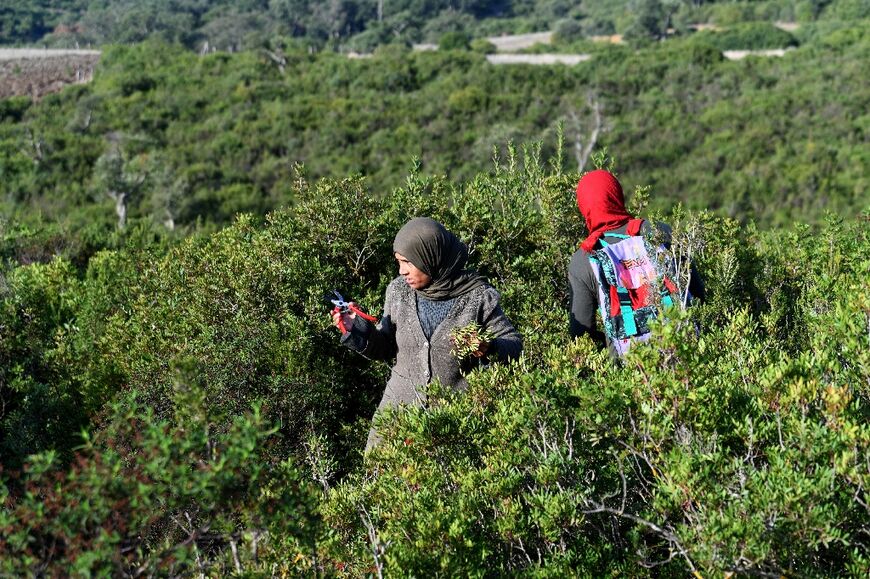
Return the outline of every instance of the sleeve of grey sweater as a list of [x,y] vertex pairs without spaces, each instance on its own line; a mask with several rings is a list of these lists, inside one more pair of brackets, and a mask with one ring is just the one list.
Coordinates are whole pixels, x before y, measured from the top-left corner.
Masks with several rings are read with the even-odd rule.
[[499,293],[490,287],[485,293],[482,302],[482,315],[481,326],[495,334],[495,339],[490,343],[496,358],[501,361],[519,358],[523,346],[522,337],[505,314],[499,304]]
[[605,341],[604,334],[596,328],[596,313],[598,306],[597,286],[588,260],[588,256],[583,250],[579,250],[573,254],[568,268],[570,308],[569,315],[569,331],[572,338],[588,335],[597,343],[604,345]]
[[341,343],[347,347],[371,359],[384,360],[390,360],[395,357],[397,350],[395,335],[395,326],[392,321],[392,311],[393,307],[391,294],[388,290],[382,317],[376,325],[358,316],[354,317],[354,324],[347,333],[342,336]]

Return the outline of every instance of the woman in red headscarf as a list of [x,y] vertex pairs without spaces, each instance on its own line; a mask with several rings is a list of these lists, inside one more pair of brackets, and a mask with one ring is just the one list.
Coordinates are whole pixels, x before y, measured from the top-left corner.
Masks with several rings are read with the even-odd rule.
[[[652,234],[652,229],[648,223],[631,215],[626,209],[621,185],[615,176],[606,170],[596,170],[585,174],[578,183],[576,193],[578,207],[585,220],[589,234],[572,257],[569,267],[569,279],[571,306],[569,321],[569,330],[572,338],[588,334],[597,342],[604,345],[606,340],[605,334],[596,327],[596,312],[599,307],[599,292],[598,283],[589,258],[592,253],[602,247],[601,238],[607,233],[635,236],[639,235],[646,236]],[[703,299],[704,289],[700,278],[693,268],[688,291],[695,299]],[[666,247],[670,242],[670,227],[660,223],[655,226],[662,235]]]

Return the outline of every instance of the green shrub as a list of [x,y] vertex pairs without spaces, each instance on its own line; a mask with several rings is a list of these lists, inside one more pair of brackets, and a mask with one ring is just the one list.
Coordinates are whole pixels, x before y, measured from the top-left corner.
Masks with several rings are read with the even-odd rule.
[[[38,228],[16,227],[4,239],[4,250],[10,262],[6,270],[0,269],[0,397],[3,401],[0,417],[0,458],[7,467],[16,467],[29,454],[51,449],[57,451],[61,461],[68,459],[71,449],[78,445],[80,431],[109,399],[114,397],[125,380],[111,355],[107,354],[106,327],[108,318],[114,314],[126,312],[137,282],[139,261],[147,247],[149,257],[159,255],[166,241],[161,235],[149,236],[150,230],[137,224],[125,232],[108,235],[99,226],[84,230],[71,237],[58,227],[46,226]],[[97,250],[107,245],[121,246],[121,251]]]
[[839,0],[828,5],[822,14],[822,18],[844,21],[852,21],[870,18],[870,3],[865,0]]
[[290,462],[272,462],[267,451],[273,431],[263,420],[258,407],[235,419],[226,433],[213,430],[215,418],[198,387],[177,386],[178,414],[170,421],[160,420],[132,394],[114,403],[106,428],[86,440],[68,471],[60,470],[54,452],[32,456],[21,479],[0,483],[0,530],[0,569],[4,575],[84,575],[224,573],[268,570],[280,552],[283,570],[299,573],[311,562],[319,529],[313,493]]
[[468,50],[471,48],[470,44],[471,40],[470,36],[465,32],[461,31],[455,31],[451,32],[448,32],[441,36],[438,43],[439,50],[449,51],[452,50]]
[[797,46],[798,42],[796,38],[788,32],[780,29],[772,24],[764,22],[751,22],[742,24],[736,24],[721,31],[702,31],[695,34],[693,40],[709,44],[720,50],[753,50],[787,48]]
[[81,297],[81,286],[70,263],[66,260],[58,259],[46,264],[37,264],[14,269],[2,278],[0,289],[0,398],[2,402],[0,413],[0,459],[9,468],[18,468],[21,460],[29,454],[52,448],[64,453],[77,444],[77,432],[88,422],[87,409],[82,407],[75,381],[56,360],[63,333],[72,326],[77,305]]
[[[95,254],[81,276],[66,259],[11,268],[6,276],[0,318],[3,396],[28,413],[4,415],[4,448],[5,486],[0,523],[0,561],[5,574],[64,573],[122,574],[140,567],[158,574],[288,573],[420,575],[683,575],[690,574],[867,575],[869,543],[866,539],[870,386],[867,218],[765,231],[710,213],[648,212],[645,187],[629,196],[633,212],[673,225],[672,252],[692,256],[707,286],[706,302],[662,321],[652,342],[634,349],[621,365],[586,340],[568,339],[566,264],[586,232],[573,200],[577,174],[564,174],[561,145],[547,167],[539,146],[509,147],[505,158],[495,155],[492,170],[458,185],[423,175],[418,160],[402,186],[385,197],[371,194],[361,178],[309,181],[300,172],[289,186],[298,202],[259,221],[247,214],[214,235],[193,237],[167,250],[141,243]],[[470,262],[501,292],[503,309],[525,336],[523,359],[472,373],[468,393],[456,394],[432,384],[426,408],[391,409],[375,419],[384,442],[363,460],[359,451],[389,369],[341,348],[328,314],[333,287],[378,315],[386,286],[395,275],[392,236],[412,216],[437,218],[469,244]],[[44,450],[21,475],[11,461],[35,450]],[[84,448],[70,462],[79,427],[91,423]],[[317,480],[324,493],[312,492],[300,477]],[[211,534],[189,537],[207,524]]]
[[[634,350],[620,366],[585,340],[570,344],[561,325],[547,326],[545,341],[530,340],[530,357],[509,368],[497,367],[472,375],[468,393],[459,396],[432,387],[427,408],[387,412],[376,422],[385,442],[370,455],[366,468],[331,491],[324,510],[327,523],[339,532],[331,548],[359,574],[373,565],[387,574],[414,575],[433,569],[445,575],[478,575],[484,569],[503,574],[524,573],[558,576],[579,568],[601,574],[623,574],[662,564],[665,575],[734,573],[747,574],[863,575],[868,570],[868,543],[861,530],[867,514],[864,488],[867,483],[870,353],[866,255],[870,242],[863,224],[830,220],[822,231],[742,232],[736,223],[709,217],[689,217],[677,212],[666,219],[674,225],[674,245],[692,243],[708,286],[708,302],[660,326],[652,343]],[[506,285],[536,299],[547,293],[534,284],[536,274],[526,274]],[[486,214],[474,204],[480,194],[472,186],[465,192],[469,215]],[[523,315],[519,326],[531,337],[531,320]],[[537,254],[533,271],[544,272],[542,254]],[[528,306],[540,314],[546,302]]]
[[484,54],[493,54],[498,50],[494,44],[483,38],[475,38],[470,42],[469,47],[470,50]]
[[554,41],[561,43],[571,43],[576,41],[582,39],[584,35],[583,24],[579,21],[572,19],[567,19],[557,22],[554,32]]
[[[863,494],[868,475],[867,380],[869,365],[866,320],[814,339],[814,349],[796,357],[776,350],[745,311],[736,311],[729,323],[698,336],[686,317],[662,326],[652,344],[634,350],[621,368],[584,340],[572,345],[557,340],[539,368],[516,367],[487,370],[472,376],[468,393],[459,397],[433,389],[428,408],[388,413],[378,423],[385,442],[373,452],[366,473],[350,479],[330,493],[324,512],[328,524],[339,531],[339,546],[357,569],[370,567],[374,551],[386,574],[418,574],[433,568],[446,575],[475,575],[486,569],[500,573],[529,573],[556,576],[577,568],[601,574],[625,574],[630,569],[662,564],[665,575],[730,573],[829,576],[833,572],[861,575],[868,571],[867,542],[861,530],[867,514]],[[830,328],[856,318],[848,300],[826,320]],[[847,347],[849,368],[821,361]]]

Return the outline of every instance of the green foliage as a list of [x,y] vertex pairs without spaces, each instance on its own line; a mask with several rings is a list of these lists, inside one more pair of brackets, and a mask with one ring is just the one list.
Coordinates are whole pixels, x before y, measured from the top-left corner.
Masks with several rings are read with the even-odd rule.
[[[384,19],[363,44],[377,49],[371,60],[308,52],[308,43],[339,42],[367,27],[376,5],[339,2],[308,12],[308,2],[268,2],[276,31],[308,41],[251,39],[266,20],[251,3],[64,3],[101,38],[157,36],[199,47],[206,38],[255,51],[199,55],[159,42],[108,48],[94,82],[42,100],[0,100],[0,207],[12,217],[0,222],[0,574],[333,575],[746,575],[867,576],[870,564],[867,524],[870,317],[868,253],[866,26],[833,21],[836,14],[860,14],[857,2],[647,3],[646,39],[683,32],[692,15],[736,23],[776,15],[820,19],[797,30],[801,46],[782,59],[727,62],[724,41],[761,46],[786,37],[765,24],[741,24],[720,33],[673,38],[637,53],[624,47],[603,47],[583,66],[500,68],[486,64],[479,39],[466,51],[413,54],[404,45],[417,36],[472,29],[493,16],[501,26],[532,30],[567,18],[590,30],[622,31],[639,22],[623,2],[574,4],[558,2],[385,3]],[[359,452],[389,370],[341,348],[328,317],[333,288],[376,315],[394,270],[391,239],[402,223],[419,214],[437,218],[469,244],[471,264],[491,280],[526,343],[522,361],[474,371],[463,395],[431,384],[427,407],[388,410],[375,419],[384,442],[364,459]],[[675,256],[691,257],[706,282],[706,302],[668,319],[619,366],[585,339],[572,344],[566,335],[567,262],[586,232],[573,201],[580,154],[594,129],[596,109],[604,121],[586,166],[618,169],[634,213],[672,224]],[[3,34],[28,11],[21,1],[0,16]],[[35,18],[20,39],[50,22]]]
[[793,35],[768,23],[753,22],[734,26],[722,31],[703,31],[693,35],[693,40],[709,44],[720,50],[751,50],[785,48],[796,46],[798,42]]
[[485,39],[478,38],[470,41],[469,48],[474,51],[485,54],[491,54],[496,52],[496,46],[487,40]]
[[751,21],[781,21],[867,18],[867,0],[663,0],[589,0],[582,4],[561,0],[405,0],[345,0],[325,3],[314,0],[280,0],[240,2],[225,0],[170,1],[166,0],[108,0],[101,2],[42,0],[10,0],[0,14],[0,44],[45,43],[67,47],[89,44],[126,43],[157,40],[183,44],[197,50],[251,48],[270,38],[289,37],[303,40],[307,46],[342,47],[346,42],[358,49],[399,41],[405,43],[436,40],[446,32],[461,30],[478,36],[555,30],[562,21],[583,19],[585,34],[648,33],[659,36],[673,23],[716,22],[722,26]]
[[[866,574],[870,547],[865,536],[870,358],[866,219],[847,222],[832,216],[821,226],[759,232],[732,219],[677,210],[656,216],[672,225],[674,254],[692,256],[707,285],[707,302],[664,320],[650,343],[636,347],[621,365],[587,341],[570,342],[566,329],[566,264],[585,231],[572,197],[578,174],[562,171],[562,147],[548,165],[539,146],[509,147],[506,156],[496,153],[491,170],[459,186],[423,175],[417,160],[402,186],[385,198],[368,193],[361,178],[309,181],[300,170],[291,184],[297,203],[259,221],[247,214],[214,235],[190,238],[166,251],[132,248],[96,253],[82,276],[65,259],[10,267],[1,315],[4,397],[31,414],[4,415],[4,465],[9,464],[0,516],[0,560],[7,575],[43,569],[115,574],[142,568],[158,573],[383,573],[389,575],[584,574],[654,574]],[[401,225],[418,214],[437,218],[469,244],[471,261],[502,293],[502,306],[525,336],[525,355],[519,362],[473,371],[466,394],[431,385],[426,407],[391,409],[375,418],[384,442],[360,462],[359,449],[388,370],[342,348],[329,321],[327,295],[335,288],[377,314],[387,284],[394,276],[391,239]],[[22,460],[30,431],[41,437],[23,475],[6,456]],[[74,422],[42,421],[31,400],[53,401],[55,416]],[[632,206],[641,211],[656,189],[637,188]],[[79,427],[89,424],[84,446],[71,458]],[[601,150],[592,164],[613,167],[614,159]],[[308,488],[303,475],[319,483],[321,494]]]
[[21,121],[25,113],[32,103],[31,99],[26,97],[15,97],[1,100],[0,101],[0,120],[7,122],[17,122]]
[[465,360],[476,353],[481,351],[481,345],[492,341],[495,337],[491,332],[484,330],[477,324],[471,324],[471,325],[459,328],[455,328],[451,331],[450,340],[453,346],[451,352],[458,360]]
[[2,402],[0,455],[8,466],[17,467],[24,456],[48,448],[66,451],[77,442],[71,436],[88,422],[87,409],[82,407],[74,384],[69,383],[57,358],[62,334],[70,328],[80,295],[79,284],[68,261],[57,260],[47,264],[37,264],[14,270],[4,277],[0,302],[0,398]]
[[445,33],[439,40],[438,46],[439,50],[443,50],[447,51],[452,50],[466,50],[470,49],[470,38],[467,33],[459,31]]
[[625,30],[624,38],[635,46],[645,46],[649,41],[661,39],[667,36],[670,12],[667,5],[659,0],[634,0],[632,4],[634,15],[634,22]]
[[571,19],[567,19],[558,22],[554,31],[554,42],[569,43],[576,41],[583,37],[584,31],[581,22]]
[[[652,343],[634,349],[620,367],[584,339],[573,344],[555,335],[540,365],[489,369],[471,376],[469,392],[457,395],[433,389],[428,407],[386,414],[377,422],[385,442],[372,453],[366,471],[331,491],[324,513],[328,524],[340,530],[340,545],[361,571],[371,564],[373,551],[386,574],[414,575],[433,568],[446,575],[477,575],[482,569],[559,576],[580,568],[598,574],[626,574],[635,564],[664,566],[664,574],[745,574],[862,575],[868,570],[868,545],[861,529],[866,519],[868,373],[870,369],[865,252],[869,241],[863,224],[854,224],[845,230],[832,223],[823,235],[839,241],[826,247],[819,237],[804,237],[798,242],[807,259],[786,262],[800,272],[802,297],[795,297],[795,314],[801,317],[802,351],[796,354],[763,313],[760,325],[745,307],[721,311],[730,313],[698,334],[686,313],[660,326]],[[711,286],[712,301],[695,313],[707,319],[723,291],[733,298],[740,289]],[[756,273],[758,286],[781,282],[778,271]],[[773,252],[760,258],[770,264],[781,263]],[[711,240],[723,241],[712,226]]]
[[17,247],[20,267],[14,267],[0,277],[0,395],[3,401],[0,416],[0,456],[7,467],[16,467],[29,454],[53,448],[64,461],[78,442],[79,432],[124,383],[125,377],[119,373],[115,359],[107,353],[107,320],[114,314],[124,315],[128,310],[144,245],[156,256],[161,250],[159,244],[133,238],[136,231],[132,230],[123,251],[97,251],[88,255],[87,265],[80,271],[67,259],[59,257],[44,262],[31,263],[37,256],[29,243]]
[[[39,214],[69,230],[119,225],[118,209],[125,209],[128,220],[147,219],[183,234],[195,228],[227,224],[238,211],[261,215],[293,201],[293,166],[302,161],[313,178],[363,173],[372,189],[384,194],[399,186],[410,155],[421,157],[426,174],[446,174],[454,182],[467,181],[488,168],[492,146],[541,140],[547,155],[556,149],[555,128],[561,121],[569,150],[583,150],[597,134],[596,146],[618,150],[628,186],[653,184],[659,209],[680,200],[692,209],[710,208],[745,221],[753,219],[763,226],[815,220],[827,209],[848,216],[864,208],[868,193],[862,170],[867,158],[861,138],[870,99],[863,67],[870,44],[861,26],[818,25],[804,33],[802,46],[780,59],[725,61],[717,48],[702,40],[706,33],[672,39],[638,53],[621,47],[599,47],[591,61],[576,67],[495,67],[474,51],[414,53],[397,44],[381,47],[372,58],[356,60],[333,54],[311,55],[277,42],[248,53],[199,56],[159,43],[106,50],[95,81],[24,107],[21,100],[6,101],[8,113],[0,123],[0,150],[7,161],[0,166],[0,205],[17,221],[30,225]],[[562,169],[578,166],[573,154],[562,158]],[[124,208],[120,206],[114,185],[125,185]]]
[[[325,297],[330,287],[340,288],[373,311],[378,310],[359,280],[376,265],[386,268],[386,239],[363,234],[364,228],[377,222],[377,205],[359,196],[359,184],[350,180],[333,188],[317,187],[315,199],[328,195],[341,198],[332,210],[313,212],[312,202],[299,204],[297,211],[272,214],[264,231],[257,231],[250,217],[244,217],[208,241],[189,240],[143,270],[134,289],[135,299],[128,310],[109,319],[106,329],[108,356],[115,360],[124,376],[163,417],[171,411],[172,365],[195,359],[198,373],[206,380],[209,399],[231,413],[241,411],[257,399],[268,399],[268,416],[281,424],[281,432],[289,448],[297,447],[304,430],[351,417],[357,411],[371,407],[375,387],[381,380],[382,372],[361,369],[359,362],[338,350],[327,322]],[[360,237],[335,238],[335,231],[348,226],[360,231]],[[368,203],[368,208],[354,205],[353,198]],[[323,352],[332,352],[331,356],[318,360]]]
[[232,426],[224,431],[214,429],[216,407],[207,405],[202,390],[179,383],[174,394],[179,411],[172,421],[160,420],[132,394],[114,404],[107,425],[96,436],[87,438],[67,473],[60,469],[54,452],[33,456],[20,480],[8,480],[0,486],[3,509],[0,513],[0,568],[5,575],[57,574],[108,575],[131,573],[171,574],[249,572],[268,570],[278,553],[303,555],[283,568],[302,571],[302,559],[310,559],[319,530],[314,494],[290,462],[270,462],[267,451],[274,430],[265,423],[258,407],[233,419]]
[[833,2],[828,6],[823,14],[827,18],[843,21],[866,19],[870,18],[870,3],[866,0],[841,0],[837,2]]

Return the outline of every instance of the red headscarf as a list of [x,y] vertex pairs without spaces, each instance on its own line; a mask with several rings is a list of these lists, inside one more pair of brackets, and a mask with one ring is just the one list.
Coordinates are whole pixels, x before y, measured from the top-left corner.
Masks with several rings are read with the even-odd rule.
[[638,235],[643,219],[637,219],[626,211],[622,187],[616,177],[606,170],[594,170],[584,175],[577,184],[576,195],[578,207],[585,220],[590,234],[581,245],[582,249],[588,253],[594,251],[595,245],[605,232],[618,228],[628,223],[627,234],[632,235]]

